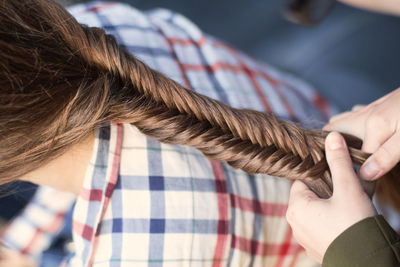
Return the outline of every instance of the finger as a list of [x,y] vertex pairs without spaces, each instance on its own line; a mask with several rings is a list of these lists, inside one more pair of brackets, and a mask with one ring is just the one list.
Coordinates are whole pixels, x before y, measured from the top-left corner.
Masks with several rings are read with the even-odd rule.
[[315,200],[319,200],[319,197],[312,191],[308,188],[308,186],[301,181],[300,180],[296,180],[293,184],[290,190],[289,200],[288,205],[289,207],[287,212],[287,216],[288,220],[292,219],[297,216],[295,214],[298,210],[298,205],[304,205],[304,203],[309,203]]
[[335,131],[354,135],[361,139],[364,139],[364,120],[353,114],[354,115],[349,115],[333,122],[331,122],[324,126],[323,130],[328,131]]
[[327,131],[331,131],[331,127],[330,129],[331,125],[329,123],[325,125],[322,129],[322,130]]
[[362,147],[362,151],[369,153],[373,153],[385,142],[393,135],[396,130],[391,128],[394,127],[384,118],[389,116],[385,114],[371,114],[365,123],[364,130],[365,128],[364,141]]
[[295,225],[298,221],[299,215],[301,218],[301,214],[307,207],[311,203],[315,200],[319,200],[318,196],[307,187],[304,183],[297,179],[293,184],[290,190],[289,202],[288,203],[288,208],[286,212],[286,219],[291,226]]
[[290,190],[290,198],[297,198],[295,199],[302,198],[318,198],[318,197],[314,192],[310,190],[306,184],[299,180],[296,180],[293,184]]
[[354,115],[354,112],[362,110],[362,109],[370,107],[375,106],[383,102],[387,99],[393,94],[397,91],[400,91],[400,87],[399,89],[392,92],[376,100],[368,105],[362,105],[358,104],[354,106],[353,106],[351,111],[347,111],[334,116],[330,118],[329,122],[326,126],[328,126],[328,127],[327,128],[326,130],[337,130],[330,127],[327,125],[329,125],[333,123],[339,121],[337,120],[342,120],[349,117],[349,116]]
[[292,195],[304,192],[305,191],[308,189],[307,185],[299,180],[295,180],[292,185],[290,191],[290,195]]
[[393,168],[400,160],[400,150],[399,146],[400,142],[400,133],[398,131],[392,136],[377,149],[367,160],[362,166],[360,170],[360,174],[363,179],[368,180],[375,180],[385,174]]
[[327,137],[325,142],[326,156],[329,167],[331,172],[333,183],[334,190],[333,195],[343,194],[341,192],[347,192],[350,190],[362,190],[361,185],[353,169],[353,165],[350,157],[348,149],[343,137],[339,133],[335,132],[331,132]]
[[352,113],[350,111],[346,111],[346,112],[341,113],[331,117],[329,121],[329,123],[331,123],[338,120],[348,116]]
[[361,105],[357,104],[359,105],[355,105],[352,107],[352,111],[358,111],[366,107],[366,105]]

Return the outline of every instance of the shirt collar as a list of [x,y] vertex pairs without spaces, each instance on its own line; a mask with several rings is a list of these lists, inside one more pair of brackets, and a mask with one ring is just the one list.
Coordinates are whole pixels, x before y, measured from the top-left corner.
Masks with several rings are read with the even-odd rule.
[[93,147],[92,156],[84,178],[82,189],[76,203],[73,215],[73,235],[76,257],[82,259],[82,266],[90,265],[96,248],[98,235],[100,231],[100,224],[108,205],[118,178],[120,158],[120,154],[122,145],[122,124],[111,123],[98,129]]

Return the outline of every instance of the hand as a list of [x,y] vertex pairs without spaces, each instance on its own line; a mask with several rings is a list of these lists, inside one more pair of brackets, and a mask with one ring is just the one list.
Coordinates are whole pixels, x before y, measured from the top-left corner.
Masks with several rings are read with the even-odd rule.
[[8,249],[4,247],[0,247],[0,266],[4,266],[23,267],[36,267],[37,265],[34,261],[34,260],[30,258],[26,255],[20,254],[19,252]]
[[362,150],[369,153],[373,153],[361,167],[360,172],[360,176],[366,180],[375,180],[391,170],[400,160],[400,88],[366,106],[357,106],[351,111],[340,114],[331,118],[329,122],[323,129],[329,131],[335,130],[354,135],[364,140]]
[[391,14],[395,14],[400,15],[400,9],[399,0],[338,0],[341,2],[349,4],[358,7],[372,10],[380,12],[383,12]]
[[329,246],[341,233],[352,225],[365,218],[376,215],[376,211],[371,201],[363,189],[358,178],[353,169],[351,160],[346,145],[342,136],[336,132],[332,132],[327,136],[325,144],[327,161],[331,171],[334,189],[331,199],[321,199],[314,193],[302,182],[298,180],[294,182],[291,189],[288,209],[286,215],[287,220],[293,231],[294,238],[304,247],[308,255],[321,264],[324,256],[324,255]]

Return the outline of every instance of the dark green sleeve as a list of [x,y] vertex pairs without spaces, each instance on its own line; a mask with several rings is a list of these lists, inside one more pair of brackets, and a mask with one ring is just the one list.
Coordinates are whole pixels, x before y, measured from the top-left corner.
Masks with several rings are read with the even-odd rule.
[[400,266],[400,237],[391,227],[386,221],[382,215],[377,215],[365,219],[351,226],[335,239],[328,248],[324,256],[322,267],[385,267]]

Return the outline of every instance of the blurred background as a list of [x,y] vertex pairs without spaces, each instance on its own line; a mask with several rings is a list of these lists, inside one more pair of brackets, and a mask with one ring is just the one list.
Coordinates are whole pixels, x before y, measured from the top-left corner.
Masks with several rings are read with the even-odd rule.
[[[203,31],[222,39],[257,59],[299,76],[315,86],[317,90],[342,111],[349,109],[356,104],[367,104],[400,86],[400,18],[359,10],[337,3],[328,17],[316,27],[303,27],[289,22],[282,16],[283,0],[163,0],[120,0],[142,10],[147,10],[159,7],[167,8],[183,14],[200,27]],[[0,219],[8,220],[18,213],[30,198],[37,187],[27,183],[18,183],[10,186],[6,191],[11,191],[11,196],[0,198]],[[56,261],[60,250],[57,245],[58,239],[48,254],[47,258],[50,266]],[[57,0],[65,6],[83,2],[79,0]],[[63,237],[69,238],[67,231]],[[55,257],[55,261],[49,260]]]
[[[354,104],[364,104],[368,103],[400,86],[400,18],[377,14],[357,9],[337,3],[330,15],[320,24],[313,28],[299,26],[285,20],[282,15],[284,0],[167,0],[120,0],[142,10],[146,10],[158,7],[164,7],[181,13],[193,21],[204,31],[226,41],[257,59],[291,72],[295,73],[315,85],[318,90],[342,110],[350,109]],[[84,1],[68,0],[58,0],[65,6]]]

